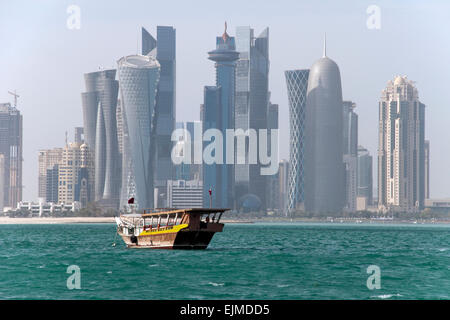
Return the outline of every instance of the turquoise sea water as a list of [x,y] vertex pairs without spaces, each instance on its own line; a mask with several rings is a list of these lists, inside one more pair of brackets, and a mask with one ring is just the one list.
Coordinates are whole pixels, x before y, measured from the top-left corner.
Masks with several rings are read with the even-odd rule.
[[[450,299],[450,226],[438,225],[360,225],[326,224],[273,224],[226,225],[224,231],[215,235],[208,249],[201,251],[141,250],[126,249],[121,239],[117,238],[117,246],[112,248],[115,232],[114,224],[40,225],[0,225],[0,299]],[[381,271],[381,289],[369,290],[366,285],[368,265],[378,265]],[[81,290],[69,290],[66,284],[67,278],[71,275],[66,272],[69,265],[79,265],[81,272]]]

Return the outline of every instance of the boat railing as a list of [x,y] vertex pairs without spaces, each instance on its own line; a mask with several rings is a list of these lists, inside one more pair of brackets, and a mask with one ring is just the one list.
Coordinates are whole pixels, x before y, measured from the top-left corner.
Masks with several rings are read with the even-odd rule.
[[142,212],[144,214],[157,213],[171,211],[178,210],[180,209],[174,208],[151,208],[149,209],[143,209]]

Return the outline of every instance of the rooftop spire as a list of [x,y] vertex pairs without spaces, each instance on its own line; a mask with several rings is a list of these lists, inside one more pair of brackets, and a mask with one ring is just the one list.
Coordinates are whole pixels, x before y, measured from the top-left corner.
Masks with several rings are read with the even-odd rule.
[[227,23],[225,20],[225,28],[224,32],[222,36],[223,41],[226,42],[228,41],[229,37],[229,35],[227,33]]
[[323,53],[323,57],[326,57],[326,32],[324,35],[324,40]]

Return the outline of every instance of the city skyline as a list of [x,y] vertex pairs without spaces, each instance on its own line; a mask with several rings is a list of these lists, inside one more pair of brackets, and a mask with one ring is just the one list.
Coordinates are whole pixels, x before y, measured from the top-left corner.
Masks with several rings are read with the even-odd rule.
[[[332,9],[347,10],[358,22],[348,21],[338,29],[343,32],[355,25],[360,26],[360,30],[354,34],[362,41],[360,46],[355,46],[356,41],[349,42],[343,39],[343,35],[336,31],[328,33],[328,49],[342,71],[344,97],[350,98],[357,103],[361,127],[366,128],[360,132],[361,145],[366,146],[372,155],[377,154],[377,127],[373,119],[378,117],[377,103],[379,95],[387,80],[398,74],[406,74],[411,79],[417,80],[421,98],[433,111],[428,112],[426,122],[437,123],[433,126],[428,125],[426,139],[431,141],[433,149],[443,150],[439,156],[431,152],[430,169],[431,197],[448,197],[450,187],[444,163],[449,157],[439,130],[447,130],[443,124],[447,112],[444,108],[449,99],[443,85],[448,74],[444,68],[437,79],[430,72],[436,68],[426,66],[431,62],[419,58],[417,53],[409,52],[407,40],[398,43],[389,38],[385,41],[380,40],[390,32],[399,35],[406,31],[402,25],[393,26],[394,17],[403,18],[398,7],[380,4],[383,15],[381,30],[368,30],[365,25],[367,17],[365,10],[369,4],[363,3],[352,7],[330,8],[324,13],[321,4],[314,7],[328,18]],[[109,67],[114,67],[114,61],[126,51],[134,52],[136,38],[121,42],[121,49],[116,48],[109,52],[103,51],[103,57],[96,52],[91,60],[83,63],[75,59],[68,70],[68,87],[62,91],[67,98],[63,99],[49,90],[45,84],[39,91],[27,89],[26,80],[19,80],[13,73],[16,58],[12,59],[11,67],[6,66],[7,78],[0,83],[5,92],[0,92],[1,102],[11,101],[5,90],[17,89],[20,95],[18,106],[24,116],[25,128],[34,128],[33,120],[35,112],[46,114],[53,113],[57,118],[61,112],[67,113],[71,122],[64,123],[64,128],[59,124],[43,126],[50,129],[41,132],[32,138],[28,130],[24,130],[24,199],[35,199],[37,194],[37,150],[63,145],[63,133],[67,128],[81,125],[79,92],[83,91],[79,69],[81,63],[83,73],[98,69],[99,64]],[[214,34],[220,33],[223,28],[222,22],[231,11],[220,13],[221,18],[215,21],[216,13],[201,23],[212,26],[210,33],[205,30],[194,30],[185,23],[187,18],[176,23],[161,9],[163,14],[157,21],[149,23],[152,19],[148,12],[139,16],[133,23],[124,18],[125,29],[116,35],[123,40],[126,32],[131,32],[137,35],[141,26],[155,28],[157,24],[172,24],[177,30],[178,60],[194,59],[199,75],[189,84],[185,79],[186,65],[178,62],[178,100],[183,99],[177,108],[178,120],[188,121],[198,119],[196,110],[202,98],[200,83],[212,83],[211,66],[205,59],[205,52],[212,47],[211,38],[205,37],[205,33]],[[286,123],[288,106],[283,75],[284,70],[310,66],[320,52],[322,33],[330,29],[335,19],[320,26],[319,30],[306,34],[298,29],[287,31],[286,24],[279,21],[268,20],[262,25],[251,18],[238,15],[228,22],[232,31],[238,25],[251,25],[256,30],[261,30],[266,26],[271,27],[271,61],[270,84],[272,95],[272,101],[280,105],[280,123]],[[436,13],[433,6],[423,9],[420,5],[415,4],[410,10],[414,23],[410,24],[409,28],[418,29],[413,34],[426,44],[427,50],[436,50],[437,55],[444,55],[449,48],[446,42],[439,49],[434,41],[427,41],[426,36],[431,29],[422,23],[416,21],[419,13],[427,16]],[[82,24],[80,31],[72,31],[65,29],[65,20],[67,16],[62,9],[61,18],[61,33],[71,41],[66,46],[84,56],[83,44],[90,38],[81,41],[80,35],[86,36],[87,29],[93,32],[88,22]],[[378,60],[373,54],[360,54],[372,50],[378,53],[376,46],[387,42],[400,51],[405,50],[410,54],[404,59],[395,61],[395,65],[384,66],[379,63],[393,55],[385,51]],[[292,43],[282,45],[281,31],[293,36],[297,33],[300,44]],[[187,41],[197,44],[200,40],[205,51],[196,50],[195,56],[185,45]],[[37,58],[42,58],[41,52],[48,49],[48,41],[39,45],[35,42],[31,42],[37,53]],[[2,57],[9,57],[9,50],[17,54],[18,39],[6,47],[6,52],[2,53]],[[116,29],[101,28],[93,34],[113,35]],[[89,18],[87,14],[91,5],[81,2],[82,17]],[[288,147],[281,143],[280,158],[288,159]],[[289,135],[289,131],[280,126],[280,142]],[[56,37],[56,61],[58,61],[58,52],[65,53]],[[270,5],[263,4],[259,12],[267,12]],[[30,71],[30,79],[40,68],[36,66]],[[366,62],[370,57],[378,67],[372,67]],[[39,21],[40,17],[38,10],[31,22]],[[371,74],[360,82],[362,75],[361,67],[364,67],[364,75]],[[103,41],[98,41],[101,46],[110,46]],[[432,34],[438,36],[440,31],[434,29]],[[38,97],[52,97],[49,101]],[[112,55],[116,59],[109,64]],[[305,15],[305,19],[310,21],[311,17]],[[186,91],[198,92],[190,95]],[[57,77],[58,73],[53,70],[53,75]],[[297,8],[301,8],[305,4],[299,4]],[[420,62],[422,66],[418,67],[416,62]],[[40,77],[44,77],[44,73],[40,73]],[[168,22],[160,21],[165,18]],[[105,17],[105,21],[112,21]],[[323,16],[320,21],[325,22]]]

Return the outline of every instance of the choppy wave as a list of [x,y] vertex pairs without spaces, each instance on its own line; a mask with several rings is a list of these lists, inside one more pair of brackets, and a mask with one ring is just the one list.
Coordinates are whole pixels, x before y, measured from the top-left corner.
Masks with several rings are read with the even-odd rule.
[[400,294],[385,294],[381,295],[371,296],[373,298],[385,299],[389,299],[393,297],[402,297],[402,295]]
[[[0,299],[405,299],[400,293],[408,292],[406,299],[441,299],[448,296],[450,285],[448,255],[450,228],[435,226],[374,226],[314,224],[266,224],[226,225],[224,232],[215,234],[208,250],[198,251],[148,250],[130,250],[118,239],[116,248],[110,246],[115,230],[114,225],[0,225],[0,236],[2,240],[0,272]],[[366,283],[369,275],[366,268],[372,264],[380,267],[382,288],[379,294],[368,289]],[[68,275],[67,270],[70,265],[78,265],[81,272],[81,290],[68,290],[67,285]]]

